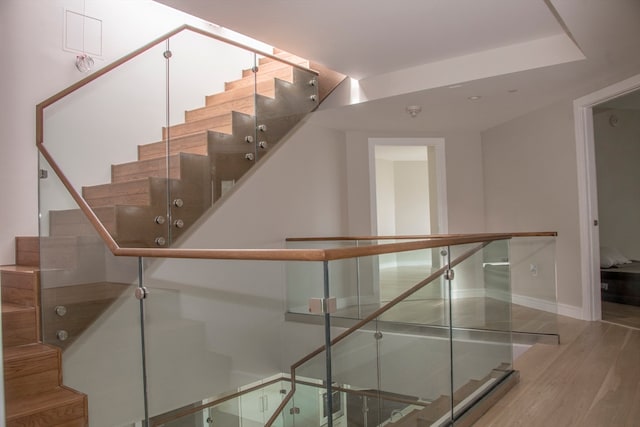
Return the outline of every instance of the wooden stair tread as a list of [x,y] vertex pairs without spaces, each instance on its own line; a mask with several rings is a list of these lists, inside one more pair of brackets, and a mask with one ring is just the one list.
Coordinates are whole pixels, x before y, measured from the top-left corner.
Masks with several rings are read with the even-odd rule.
[[4,265],[0,266],[0,271],[16,272],[27,273],[32,273],[39,272],[40,268],[36,266],[20,265]]
[[34,311],[36,307],[28,306],[24,306],[8,303],[2,303],[2,314],[6,313],[27,312]]
[[175,125],[169,127],[169,131],[165,126],[162,130],[162,135],[163,139],[167,138],[180,137],[189,135],[209,130],[228,134],[232,134],[232,119],[233,113],[230,111],[219,115]]
[[23,397],[19,399],[9,400],[6,403],[7,421],[18,418],[35,414],[39,412],[71,404],[84,402],[86,396],[83,394],[63,386],[35,395]]

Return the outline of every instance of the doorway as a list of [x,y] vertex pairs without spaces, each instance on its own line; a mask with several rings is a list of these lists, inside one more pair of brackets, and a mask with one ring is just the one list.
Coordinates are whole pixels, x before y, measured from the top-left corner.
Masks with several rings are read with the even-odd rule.
[[602,320],[600,254],[600,228],[598,204],[598,188],[596,174],[596,159],[594,121],[594,110],[608,102],[640,89],[640,74],[573,101],[576,138],[576,147],[578,163],[578,191],[579,195],[581,266],[583,311],[582,318],[586,320]]
[[[369,149],[371,196],[372,203],[371,210],[372,235],[385,236],[421,236],[433,234],[447,234],[444,156],[444,138],[370,138]],[[426,250],[394,254],[380,255],[378,264],[380,301],[387,301],[430,274],[434,268],[439,268],[440,258],[436,250]],[[423,299],[426,295],[420,294],[410,299]]]
[[640,156],[640,89],[597,105],[592,108],[597,186],[600,262],[600,277],[602,320],[634,327],[640,328],[640,224],[637,219],[640,211],[640,200],[637,189],[640,183],[640,171],[637,167],[637,160]]

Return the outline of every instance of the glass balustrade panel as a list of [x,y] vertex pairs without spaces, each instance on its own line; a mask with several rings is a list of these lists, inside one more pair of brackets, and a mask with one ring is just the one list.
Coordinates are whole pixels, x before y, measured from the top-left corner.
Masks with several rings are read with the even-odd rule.
[[[226,395],[259,384],[266,379],[288,374],[293,364],[325,343],[325,333],[323,324],[288,322],[284,319],[285,270],[282,262],[241,261],[226,260],[148,259],[144,260],[143,284],[149,292],[145,302],[146,359],[150,416],[154,417],[222,395]],[[280,401],[272,397],[261,413],[268,419],[276,409]],[[322,364],[311,378],[323,381],[326,375],[326,368]]]
[[168,145],[170,178],[168,192],[171,244],[178,242],[207,211],[213,204],[230,192],[241,178],[255,163],[255,76],[253,72],[255,53],[251,51],[187,29],[171,37],[167,44],[172,56],[168,60],[169,86],[169,101],[167,122],[162,129]]
[[[239,427],[246,426],[264,426],[275,408],[279,405],[283,398],[289,392],[291,383],[287,378],[274,378],[238,389],[235,393],[213,397],[152,417],[149,424],[152,427],[156,426],[171,427],[200,426],[204,427],[211,426]],[[273,425],[285,427],[282,421],[284,417],[279,417],[278,422]]]
[[140,304],[134,295],[138,285],[138,262],[136,258],[113,256],[100,237],[70,196],[48,163],[41,156],[39,167],[48,176],[39,180],[41,287],[42,342],[62,349],[62,368],[63,384],[87,395],[89,422],[92,426],[130,425],[145,418],[140,320]]
[[[288,313],[302,314],[318,317],[319,313],[310,312],[310,299],[318,300],[323,297],[324,276],[322,263],[318,262],[292,261],[286,263],[286,278],[287,288],[286,301]],[[329,278],[332,288],[332,297],[336,297],[337,311],[334,316],[350,318],[358,318],[360,301],[359,282],[358,278],[359,268],[357,259],[331,261],[331,267],[329,271]],[[354,240],[337,240],[335,241],[300,241],[287,242],[287,249],[331,249],[352,247],[356,245]]]
[[[418,250],[332,261],[330,272],[330,281],[332,288],[332,297],[336,297],[337,309],[333,316],[337,318],[360,319],[372,313],[386,303],[395,298],[440,268],[443,259],[438,248]],[[320,276],[320,265],[312,262],[292,262],[287,265],[288,283],[295,284],[288,287],[287,295],[289,312],[303,314],[308,312],[308,300],[311,295],[311,290],[321,290]],[[386,240],[346,240],[296,241],[287,243],[288,248],[328,249],[346,247],[358,247],[399,242],[405,241]],[[424,288],[408,296],[402,303],[409,305],[414,301],[427,301],[434,306],[434,313],[442,313],[443,285]],[[311,274],[310,269],[317,270]],[[303,281],[298,279],[304,277]]]
[[[446,396],[450,388],[450,351],[448,318],[435,311],[441,310],[440,305],[447,306],[447,288],[442,285],[441,273],[433,275],[421,265],[417,267],[414,263],[406,260],[424,260],[425,251],[416,251],[412,254],[406,253],[399,263],[385,267],[398,273],[389,275],[386,285],[396,285],[402,288],[391,301],[378,303],[378,315],[365,324],[349,325],[335,322],[336,318],[332,313],[332,335],[334,340],[340,340],[331,347],[331,382],[334,393],[338,391],[343,394],[336,397],[339,401],[345,400],[344,409],[337,406],[333,425],[338,425],[345,420],[351,425],[380,425],[408,418],[426,417],[426,408],[430,403],[438,401],[431,409],[431,418],[449,420],[447,411],[451,406]],[[382,281],[370,283],[375,274],[370,274],[367,284],[362,273],[360,287],[378,287]],[[380,259],[360,261],[376,268],[374,272],[381,276]],[[341,335],[350,328],[358,328],[342,339]],[[334,286],[330,281],[330,295],[334,294]],[[333,261],[329,263],[330,270],[335,265]],[[437,287],[436,292],[428,287]],[[373,312],[367,316],[376,316]]]
[[[509,256],[509,240],[492,241],[486,245],[476,243],[451,247],[449,251],[452,264],[457,257],[465,260],[453,266],[454,278],[450,282],[451,295],[450,308],[452,343],[452,389],[454,416],[458,415],[497,384],[512,371],[513,352],[511,312],[511,298]],[[500,264],[493,264],[493,259],[501,259]]]
[[[43,140],[45,146],[76,192],[82,195],[120,246],[153,246],[165,244],[168,238],[166,221],[167,167],[165,156],[166,147],[162,132],[166,122],[167,76],[166,42],[161,42],[81,87],[44,109]],[[138,145],[153,144],[153,154],[138,149]]]
[[552,335],[558,334],[557,312],[556,262],[555,237],[515,237],[510,240],[510,262],[511,272],[513,331],[518,332]]

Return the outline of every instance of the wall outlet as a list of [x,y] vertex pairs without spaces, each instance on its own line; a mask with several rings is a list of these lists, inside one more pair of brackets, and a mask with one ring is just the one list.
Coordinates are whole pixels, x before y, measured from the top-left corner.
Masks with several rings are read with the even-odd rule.
[[538,265],[536,264],[530,264],[530,273],[532,277],[537,277],[538,275]]

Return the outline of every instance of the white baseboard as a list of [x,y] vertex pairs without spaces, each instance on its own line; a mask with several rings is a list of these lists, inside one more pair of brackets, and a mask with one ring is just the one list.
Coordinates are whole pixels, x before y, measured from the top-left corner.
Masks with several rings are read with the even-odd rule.
[[561,303],[558,303],[558,314],[561,315],[581,320],[591,320],[589,319],[585,319],[582,307],[579,307]]
[[510,301],[515,304],[543,311],[582,320],[586,320],[583,317],[583,311],[581,307],[574,306],[567,304],[550,302],[550,301],[523,295],[515,294],[510,295],[506,292],[502,291],[488,291],[488,295],[489,297],[503,301]]

